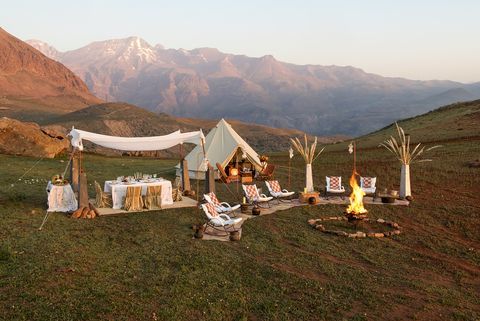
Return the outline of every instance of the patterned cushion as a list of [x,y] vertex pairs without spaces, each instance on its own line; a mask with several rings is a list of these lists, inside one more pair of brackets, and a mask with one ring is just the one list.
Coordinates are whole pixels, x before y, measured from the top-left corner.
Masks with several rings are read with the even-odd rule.
[[207,194],[210,198],[212,202],[215,206],[219,206],[221,205],[219,201],[214,192],[212,192]]
[[255,185],[245,185],[246,195],[249,200],[252,200],[256,198],[257,196],[257,189]]
[[370,177],[361,177],[362,181],[363,185],[362,183],[363,188],[371,188],[372,186],[372,178]]
[[209,214],[213,217],[217,217],[219,215],[217,211],[216,210],[214,205],[210,203],[205,203],[205,205]]
[[331,175],[330,180],[330,189],[333,190],[340,190],[341,188],[340,184],[341,178],[342,177],[332,177]]
[[281,188],[278,181],[276,180],[272,180],[274,181],[268,181],[269,184],[272,191],[278,193],[282,192],[281,191]]

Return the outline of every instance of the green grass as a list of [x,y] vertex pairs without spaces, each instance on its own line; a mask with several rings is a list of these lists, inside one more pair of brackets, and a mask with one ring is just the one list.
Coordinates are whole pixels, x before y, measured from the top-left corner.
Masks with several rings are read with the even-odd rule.
[[[411,207],[369,206],[369,216],[396,220],[403,228],[403,233],[390,239],[373,240],[369,239],[355,240],[325,235],[309,227],[306,219],[341,214],[345,208],[337,205],[296,208],[245,222],[242,240],[236,243],[197,241],[192,239],[191,225],[199,220],[200,213],[193,208],[107,217],[90,220],[72,220],[61,214],[51,215],[43,231],[37,231],[44,214],[45,185],[35,180],[47,179],[65,168],[66,160],[43,160],[25,176],[28,182],[16,180],[35,163],[35,159],[0,155],[2,167],[0,273],[0,311],[5,319],[28,320],[102,319],[119,320],[153,319],[154,314],[160,320],[188,320],[193,319],[218,320],[385,319],[439,319],[474,320],[479,317],[479,243],[478,170],[465,167],[457,149],[467,150],[473,154],[480,152],[479,145],[465,142],[447,145],[434,153],[435,162],[412,167],[412,180],[415,199]],[[115,158],[85,155],[84,162],[90,183],[134,172],[162,172],[163,176],[172,179],[175,160]],[[359,153],[359,172],[379,176],[379,186],[395,187],[399,180],[399,166],[387,152],[381,149],[369,149]],[[315,166],[315,183],[320,185],[325,174],[340,174],[346,179],[351,171],[351,158],[347,152],[325,152]],[[292,184],[297,191],[303,185],[302,162],[294,157]],[[236,198],[236,185],[230,185],[231,192],[218,184],[220,197],[233,202]],[[277,174],[283,185],[287,184],[287,167],[279,167]],[[273,163],[286,166],[286,157],[273,156]],[[458,182],[449,178],[459,176]]]
[[[203,217],[196,209],[181,209],[103,217],[92,220],[74,220],[60,213],[52,214],[42,231],[37,231],[45,212],[45,180],[65,169],[66,159],[42,160],[19,181],[19,177],[33,166],[37,159],[0,155],[0,319],[11,320],[351,320],[478,320],[480,316],[480,192],[479,169],[466,167],[466,162],[480,156],[480,144],[475,140],[462,138],[443,142],[444,148],[432,151],[433,162],[413,165],[411,169],[414,200],[410,207],[388,206],[367,206],[369,217],[391,219],[402,225],[402,235],[382,239],[350,239],[323,234],[307,225],[307,219],[341,215],[345,207],[338,205],[299,207],[246,221],[241,242],[194,241],[191,226]],[[128,158],[110,158],[85,154],[84,163],[90,184],[134,172],[158,173],[173,180],[175,160]],[[378,176],[378,187],[398,188],[400,166],[388,151],[376,147],[385,131],[368,139],[369,144],[359,141],[358,170],[361,174]],[[342,175],[345,185],[352,170],[352,160],[344,143],[330,146],[314,165],[314,184],[323,185],[324,175]],[[304,183],[303,163],[297,155],[292,162],[292,189],[301,190]],[[276,154],[270,160],[277,165],[277,176],[284,187],[288,187],[287,156]],[[221,200],[239,201],[238,186],[216,184]]]

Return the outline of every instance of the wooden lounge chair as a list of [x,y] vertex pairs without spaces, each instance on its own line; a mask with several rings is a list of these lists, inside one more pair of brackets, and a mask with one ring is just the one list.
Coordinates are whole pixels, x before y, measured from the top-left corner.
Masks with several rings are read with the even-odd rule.
[[217,212],[222,213],[227,213],[231,214],[240,207],[240,204],[239,204],[232,206],[228,203],[224,202],[220,202],[214,192],[210,192],[212,193],[204,194],[204,199],[209,203],[215,206]]
[[256,185],[255,184],[251,185],[243,185],[242,183],[242,187],[246,198],[249,203],[261,207],[260,204],[263,203],[267,203],[267,206],[270,207],[270,205],[269,201],[273,199],[273,197],[268,197],[264,194],[260,194]]
[[336,195],[340,195],[343,200],[346,191],[344,187],[344,186],[341,185],[341,177],[333,176],[326,176],[326,181],[325,196],[327,199],[330,194]]
[[142,191],[142,187],[140,186],[129,186],[128,185],[125,199],[124,208],[127,211],[141,211],[143,208],[143,201],[141,193]]
[[267,164],[267,166],[259,173],[258,178],[260,180],[272,180],[274,177],[275,165],[271,164]]
[[204,231],[209,227],[211,227],[216,230],[224,231],[227,236],[231,232],[239,230],[235,228],[235,224],[236,224],[242,221],[242,218],[231,218],[226,214],[222,214],[217,212],[215,206],[209,203],[201,204],[201,206],[204,211],[206,215],[208,220],[205,226]]
[[238,175],[232,176],[231,174],[230,176],[226,174],[223,168],[220,163],[216,163],[216,166],[219,171],[220,175],[220,179],[225,183],[228,184],[234,182],[236,182],[240,180],[240,176]]
[[360,177],[360,188],[364,191],[366,195],[372,195],[373,199],[374,200],[375,200],[377,196],[376,187],[376,177]]
[[[272,180],[274,181],[267,181],[265,182],[271,196],[276,199],[279,204],[282,200],[283,202],[285,198],[292,196],[295,192],[289,192],[288,190],[284,189],[282,190],[278,181],[276,180]],[[292,200],[287,200],[290,201]]]
[[161,201],[162,203],[161,194],[162,188],[161,184],[156,186],[147,186],[147,190],[146,194],[143,198],[145,208],[149,209],[150,210],[157,209],[161,209]]
[[94,181],[94,184],[96,193],[95,206],[99,208],[112,207],[112,197],[111,193],[107,193],[103,191],[100,185],[97,181]]

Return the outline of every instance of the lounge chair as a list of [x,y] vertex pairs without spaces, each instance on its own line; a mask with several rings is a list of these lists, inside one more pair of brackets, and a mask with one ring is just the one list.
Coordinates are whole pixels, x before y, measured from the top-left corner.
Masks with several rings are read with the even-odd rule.
[[219,171],[220,175],[220,179],[225,183],[228,184],[234,182],[236,182],[240,180],[240,176],[238,175],[230,175],[230,176],[226,174],[221,164],[217,163],[216,162],[216,166]]
[[360,177],[360,188],[364,191],[366,195],[372,195],[374,201],[377,196],[376,189],[376,177]]
[[274,176],[275,166],[276,165],[271,164],[267,164],[267,165],[259,174],[257,178],[260,180],[272,180]]
[[146,195],[143,197],[144,207],[150,210],[157,209],[161,209],[161,200],[162,202],[161,195],[162,188],[161,184],[156,186],[147,186],[147,188]]
[[99,208],[112,207],[112,197],[111,193],[104,192],[101,187],[99,183],[95,180],[94,183],[96,193],[95,206]]
[[142,186],[128,186],[127,188],[124,206],[125,211],[141,211],[143,208],[143,201],[141,193],[142,191]]
[[295,193],[293,192],[289,192],[288,190],[284,189],[282,190],[278,181],[276,180],[272,180],[274,181],[267,181],[265,182],[270,194],[271,195],[276,199],[279,204],[284,198],[286,198],[291,196]]
[[326,176],[326,181],[325,196],[327,199],[329,194],[339,195],[343,199],[346,191],[344,187],[344,186],[341,185],[341,177],[333,176]]
[[239,208],[240,208],[240,204],[239,204],[232,206],[229,203],[225,202],[220,202],[214,192],[210,192],[212,193],[204,194],[204,199],[209,203],[215,206],[217,212],[222,213],[232,213]]
[[204,231],[206,231],[207,227],[211,227],[214,229],[222,231],[222,230],[228,235],[233,231],[238,231],[235,228],[235,224],[241,222],[242,218],[231,218],[226,214],[218,213],[214,205],[208,203],[200,204],[205,213],[207,217],[208,221],[205,226]]
[[268,197],[264,194],[260,194],[256,185],[243,185],[242,183],[242,187],[247,200],[250,204],[256,205],[260,206],[260,203],[267,203],[267,206],[270,207],[270,205],[269,201],[273,199],[273,197]]

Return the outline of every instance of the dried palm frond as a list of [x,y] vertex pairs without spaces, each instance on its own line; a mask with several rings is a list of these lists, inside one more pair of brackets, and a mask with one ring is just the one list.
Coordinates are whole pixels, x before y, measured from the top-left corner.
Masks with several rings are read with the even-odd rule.
[[418,159],[418,157],[424,153],[436,148],[441,147],[441,145],[438,145],[425,149],[425,146],[420,148],[421,144],[422,143],[418,143],[411,151],[410,144],[410,136],[406,135],[402,127],[395,123],[397,129],[398,137],[398,143],[396,138],[392,136],[388,139],[379,145],[384,147],[396,156],[399,161],[403,164],[408,165],[415,162],[421,162],[432,161],[429,159]]
[[302,145],[302,144],[298,138],[292,138],[290,139],[293,146],[303,158],[306,164],[312,164],[324,150],[325,148],[326,147],[322,148],[315,156],[315,153],[317,145],[317,138],[316,136],[314,141],[310,146],[309,148],[308,143],[307,136],[305,133],[304,138],[304,145]]

